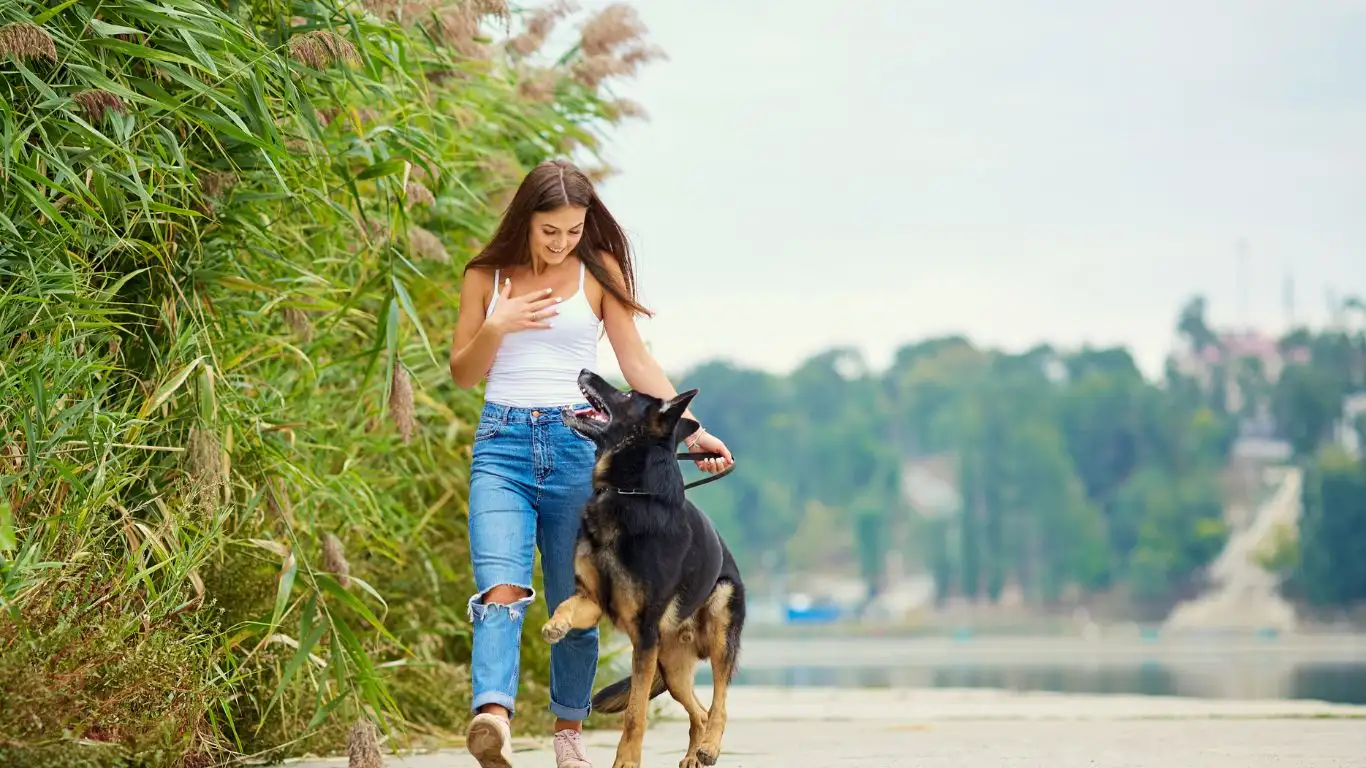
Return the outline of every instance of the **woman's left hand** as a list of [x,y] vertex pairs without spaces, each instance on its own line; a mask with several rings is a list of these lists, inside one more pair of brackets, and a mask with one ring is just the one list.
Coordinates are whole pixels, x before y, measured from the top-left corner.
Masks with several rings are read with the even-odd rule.
[[709,432],[704,431],[698,440],[691,446],[690,451],[720,454],[723,458],[704,459],[695,461],[696,466],[703,471],[714,474],[722,471],[734,464],[734,460],[729,450],[721,440]]

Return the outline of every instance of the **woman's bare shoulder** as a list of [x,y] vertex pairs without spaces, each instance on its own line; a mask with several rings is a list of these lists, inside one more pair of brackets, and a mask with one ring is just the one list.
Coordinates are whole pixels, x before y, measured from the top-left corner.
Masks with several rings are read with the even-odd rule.
[[[616,257],[609,252],[605,251],[601,251],[598,255],[598,261],[606,272],[610,280],[619,283],[623,280],[623,274],[621,266]],[[594,285],[601,289],[601,281],[589,271],[586,278]]]
[[464,273],[464,280],[491,284],[493,279],[494,270],[480,266],[469,266]]
[[489,299],[494,289],[494,270],[482,267],[470,267],[464,272],[462,288],[475,291],[479,295]]
[[615,255],[608,251],[600,251],[598,255],[603,265],[609,274],[615,279],[620,279],[622,275],[622,270],[621,263]]

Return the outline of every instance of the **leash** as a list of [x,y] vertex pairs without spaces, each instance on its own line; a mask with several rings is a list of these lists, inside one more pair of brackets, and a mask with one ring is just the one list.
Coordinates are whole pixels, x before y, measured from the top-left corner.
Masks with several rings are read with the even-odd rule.
[[[685,491],[723,478],[732,472],[736,466],[733,463],[722,471],[713,475],[707,477],[684,485]],[[681,461],[686,460],[694,461],[703,459],[722,458],[722,455],[714,452],[683,452],[676,454],[677,459]]]
[[[736,465],[732,464],[721,472],[684,485],[685,491],[720,479],[731,473]],[[722,458],[721,454],[710,452],[684,452],[676,454],[676,458],[681,461],[688,460],[694,461],[702,459]],[[619,495],[627,496],[638,495],[652,496],[650,491],[634,489],[624,489],[608,486],[604,486],[598,490],[609,490]]]

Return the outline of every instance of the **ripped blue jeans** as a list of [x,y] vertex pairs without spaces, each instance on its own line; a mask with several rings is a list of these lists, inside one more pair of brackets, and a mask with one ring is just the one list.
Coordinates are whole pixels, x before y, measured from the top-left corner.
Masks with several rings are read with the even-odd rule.
[[[532,588],[533,546],[540,550],[546,603],[550,612],[574,593],[574,554],[583,505],[591,493],[591,475],[595,458],[593,443],[564,425],[559,406],[531,410],[486,402],[474,438],[469,495],[469,540],[477,593],[469,599],[469,616],[473,630],[472,668],[473,710],[492,703],[513,711],[520,676],[520,647],[525,609],[536,597]],[[598,633],[595,629],[571,632],[551,649],[550,710],[559,718],[582,721],[589,714],[591,690],[598,662]],[[504,584],[525,589],[529,596],[510,605],[486,602],[483,597],[491,589]],[[587,408],[586,402],[569,407]]]

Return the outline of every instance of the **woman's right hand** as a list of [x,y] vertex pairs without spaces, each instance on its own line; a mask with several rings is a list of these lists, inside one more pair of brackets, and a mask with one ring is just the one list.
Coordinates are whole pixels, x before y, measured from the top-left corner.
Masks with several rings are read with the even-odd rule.
[[531,329],[547,329],[552,326],[545,320],[558,314],[557,304],[563,299],[549,296],[553,290],[549,288],[525,294],[514,298],[510,296],[510,280],[506,280],[499,290],[499,302],[485,323],[501,334],[506,334]]

